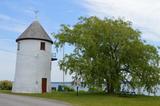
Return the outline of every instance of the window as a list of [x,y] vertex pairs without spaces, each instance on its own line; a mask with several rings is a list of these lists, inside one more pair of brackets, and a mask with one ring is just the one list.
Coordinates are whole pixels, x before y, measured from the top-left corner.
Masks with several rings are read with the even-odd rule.
[[45,50],[45,42],[41,42],[40,46],[40,50]]
[[17,46],[17,50],[20,50],[20,42],[18,42]]

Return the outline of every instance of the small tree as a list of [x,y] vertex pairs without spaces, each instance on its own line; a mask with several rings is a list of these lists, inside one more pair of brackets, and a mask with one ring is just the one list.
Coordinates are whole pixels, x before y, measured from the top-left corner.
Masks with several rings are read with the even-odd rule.
[[0,90],[11,90],[12,88],[12,82],[7,80],[2,80],[4,81],[0,81]]

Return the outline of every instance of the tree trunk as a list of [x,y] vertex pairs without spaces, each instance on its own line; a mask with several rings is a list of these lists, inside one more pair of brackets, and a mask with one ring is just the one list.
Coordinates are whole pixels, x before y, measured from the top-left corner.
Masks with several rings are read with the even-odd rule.
[[110,94],[114,94],[115,93],[114,90],[115,92],[113,85],[114,84],[108,83],[106,85],[107,93]]
[[112,84],[110,83],[108,91],[109,94],[114,94],[115,92],[114,93],[114,88]]

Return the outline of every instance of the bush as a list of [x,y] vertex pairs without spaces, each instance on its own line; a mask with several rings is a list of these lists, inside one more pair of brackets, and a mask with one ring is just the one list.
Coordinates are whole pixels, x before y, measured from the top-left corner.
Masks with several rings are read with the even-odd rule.
[[0,90],[11,90],[12,88],[12,82],[7,80],[2,80],[4,81],[0,81]]
[[67,86],[63,85],[59,85],[58,87],[58,91],[62,91],[73,92],[74,90],[74,88]]
[[64,91],[73,92],[74,90],[74,88],[67,86],[63,85],[65,86],[61,86],[64,88]]
[[79,90],[79,93],[86,93],[88,91],[83,90]]
[[103,92],[102,88],[98,87],[89,87],[88,91],[91,92]]

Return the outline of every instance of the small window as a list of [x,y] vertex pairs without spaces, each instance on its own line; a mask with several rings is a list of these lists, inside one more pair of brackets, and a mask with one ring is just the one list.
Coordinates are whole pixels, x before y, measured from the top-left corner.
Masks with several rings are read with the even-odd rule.
[[18,52],[20,49],[20,42],[18,42],[17,47]]
[[40,46],[40,50],[45,50],[45,42],[41,42]]

